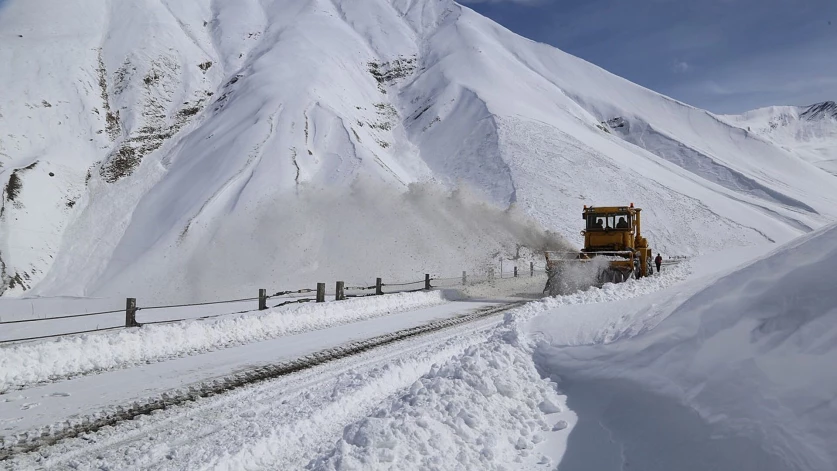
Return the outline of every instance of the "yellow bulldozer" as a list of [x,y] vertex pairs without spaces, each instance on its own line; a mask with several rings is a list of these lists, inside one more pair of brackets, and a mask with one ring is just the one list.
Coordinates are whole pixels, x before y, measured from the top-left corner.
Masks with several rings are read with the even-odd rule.
[[548,278],[544,293],[551,295],[568,294],[594,285],[601,286],[605,283],[619,283],[632,278],[636,279],[653,274],[652,253],[647,241],[641,234],[641,208],[635,208],[632,202],[629,206],[596,207],[584,205],[583,214],[585,228],[582,232],[584,239],[584,246],[580,252],[545,252]]

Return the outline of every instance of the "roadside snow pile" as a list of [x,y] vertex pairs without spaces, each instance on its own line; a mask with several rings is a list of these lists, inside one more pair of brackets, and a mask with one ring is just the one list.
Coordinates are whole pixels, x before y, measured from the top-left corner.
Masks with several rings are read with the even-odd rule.
[[609,303],[616,301],[635,298],[659,291],[685,280],[690,275],[690,267],[689,262],[684,262],[668,267],[662,272],[652,276],[616,284],[606,283],[601,288],[595,287],[569,294],[544,298],[540,301],[529,303],[517,309],[510,311],[507,315],[508,322],[522,322],[545,312],[557,309],[563,306]]
[[496,336],[486,344],[470,347],[464,354],[441,365],[434,365],[430,372],[418,380],[401,396],[393,400],[368,417],[346,427],[335,449],[312,463],[308,468],[318,470],[338,470],[383,469],[415,470],[504,469],[527,462],[549,465],[553,461],[536,449],[548,439],[553,447],[559,446],[567,434],[567,423],[561,419],[563,399],[556,392],[555,385],[540,377],[529,355],[503,338]]
[[[381,403],[404,393],[423,374],[433,367],[461,354],[472,346],[484,343],[492,336],[494,324],[486,323],[466,329],[462,327],[418,337],[363,353],[357,357],[314,368],[301,373],[307,384],[309,375],[326,379],[313,388],[282,387],[282,383],[298,383],[299,379],[292,376],[255,385],[253,391],[265,391],[255,398],[245,390],[235,393],[236,398],[226,402],[230,416],[241,417],[243,404],[254,411],[248,419],[226,422],[223,431],[212,432],[212,452],[218,459],[207,460],[199,456],[193,460],[186,458],[195,449],[177,449],[177,462],[163,461],[162,457],[171,450],[161,442],[157,444],[165,450],[150,450],[146,453],[167,469],[212,469],[222,471],[235,471],[243,469],[257,469],[298,470],[312,467],[321,460],[320,453],[331,453],[345,426],[360,420],[377,410]],[[114,469],[137,468],[137,462],[111,462]],[[196,434],[206,437],[205,424],[194,424]],[[127,454],[117,452],[120,459]],[[143,462],[141,467],[148,468],[148,464]]]
[[433,292],[402,293],[319,304],[308,304],[269,311],[264,314],[246,314],[209,321],[190,321],[179,323],[146,326],[142,328],[61,338],[55,341],[31,343],[0,348],[0,392],[38,382],[96,371],[125,367],[172,357],[188,355],[281,336],[338,325],[439,304],[446,302],[441,293]]
[[[579,415],[579,427],[599,431],[613,449],[601,448],[601,455],[610,453],[633,468],[649,470],[684,469],[837,470],[837,377],[833,373],[837,358],[837,291],[834,284],[834,268],[837,264],[837,225],[808,235],[721,279],[714,280],[684,301],[671,298],[670,314],[651,331],[606,345],[560,346],[541,344],[534,355],[543,369],[560,377],[571,407]],[[562,329],[556,323],[535,323],[540,329]],[[601,404],[589,407],[589,398],[603,398]],[[575,462],[570,447],[568,461]]]

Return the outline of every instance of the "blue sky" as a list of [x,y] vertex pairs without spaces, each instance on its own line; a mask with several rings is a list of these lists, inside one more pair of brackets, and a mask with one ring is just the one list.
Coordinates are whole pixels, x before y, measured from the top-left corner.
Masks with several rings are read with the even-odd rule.
[[464,4],[489,17],[517,33],[534,40],[550,44],[642,85],[690,104],[719,113],[733,113],[770,105],[805,105],[828,100],[837,101],[837,0],[480,0],[459,0]]

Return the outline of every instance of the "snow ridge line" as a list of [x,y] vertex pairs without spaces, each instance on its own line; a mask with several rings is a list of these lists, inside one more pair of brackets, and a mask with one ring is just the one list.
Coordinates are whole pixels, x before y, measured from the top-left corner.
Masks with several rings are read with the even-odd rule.
[[86,433],[93,433],[104,427],[117,425],[122,422],[160,410],[220,394],[255,383],[265,381],[306,369],[392,343],[500,314],[526,304],[525,300],[494,307],[484,308],[472,313],[449,319],[431,322],[426,324],[319,351],[307,356],[274,365],[259,367],[207,383],[201,383],[198,387],[190,386],[187,390],[179,389],[142,403],[134,402],[129,408],[117,407],[115,412],[100,412],[80,419],[80,423],[63,422],[12,437],[0,437],[0,461],[4,461],[16,455],[35,451],[45,446],[51,446],[64,439],[73,438]]

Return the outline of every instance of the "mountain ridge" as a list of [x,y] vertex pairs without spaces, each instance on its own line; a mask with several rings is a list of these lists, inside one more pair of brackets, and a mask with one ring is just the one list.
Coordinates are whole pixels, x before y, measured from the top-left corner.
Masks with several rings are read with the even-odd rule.
[[775,145],[783,148],[829,173],[837,175],[837,104],[833,101],[827,101],[805,106],[773,106],[750,111],[739,115],[727,115],[722,118],[730,124],[747,130]]
[[811,120],[826,118],[829,118],[837,120],[837,104],[833,100],[819,103],[810,106],[806,111],[802,112],[800,116],[806,119]]

